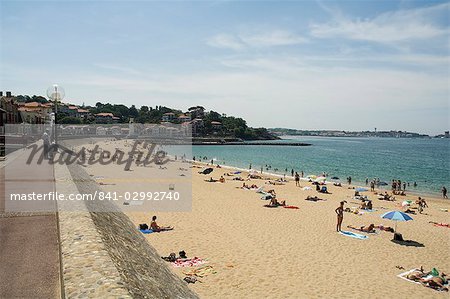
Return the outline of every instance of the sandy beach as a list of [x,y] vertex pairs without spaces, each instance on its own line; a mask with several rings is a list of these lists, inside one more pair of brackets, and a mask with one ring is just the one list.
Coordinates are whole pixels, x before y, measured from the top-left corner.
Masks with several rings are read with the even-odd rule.
[[[319,194],[309,182],[300,181],[301,187],[310,186],[312,191],[296,187],[293,178],[287,178],[288,182],[283,185],[269,185],[267,180],[253,179],[244,183],[277,191],[277,200],[283,200],[299,209],[273,208],[263,207],[269,202],[260,199],[262,195],[252,190],[241,189],[242,181],[231,180],[237,176],[225,176],[233,170],[226,168],[216,168],[209,176],[197,173],[204,165],[183,163],[192,173],[192,212],[132,212],[126,213],[136,225],[150,222],[153,215],[158,215],[158,224],[175,226],[175,230],[145,235],[148,241],[163,257],[184,250],[188,257],[199,257],[207,260],[207,265],[212,266],[215,272],[202,278],[189,286],[203,298],[317,298],[321,297],[346,298],[383,298],[396,296],[402,298],[448,298],[448,293],[433,290],[397,277],[400,273],[422,266],[428,271],[434,267],[446,273],[450,272],[449,252],[450,228],[432,225],[429,221],[449,223],[449,200],[426,197],[428,205],[423,214],[411,215],[414,221],[398,222],[397,229],[405,239],[415,241],[414,246],[402,245],[392,242],[393,233],[378,230],[376,234],[364,234],[369,238],[362,240],[345,236],[336,232],[336,209],[342,199],[347,201],[346,207],[351,208],[360,206],[360,201],[353,199],[355,185],[338,187],[328,184],[329,194]],[[394,227],[394,221],[379,218],[381,214],[391,210],[401,210],[401,202],[405,200],[417,200],[416,196],[397,196],[394,202],[378,200],[373,192],[364,192],[372,200],[374,211],[357,214],[345,212],[342,229],[351,231],[346,225],[360,226],[374,224]],[[93,176],[103,175],[104,179],[115,184],[101,186],[106,191],[126,192],[131,191],[147,191],[144,183],[132,184],[134,190],[130,190],[130,182],[122,180],[127,174],[120,165],[86,166],[86,171]],[[134,167],[131,177],[138,181],[146,178],[148,170],[144,167]],[[171,266],[182,279],[191,268],[176,268]],[[327,200],[315,202],[303,200],[310,194]],[[113,144],[103,144],[101,148],[112,150],[121,144],[117,142]],[[204,181],[212,177],[218,180],[224,174],[225,183]],[[239,176],[246,178],[248,174],[244,172]]]

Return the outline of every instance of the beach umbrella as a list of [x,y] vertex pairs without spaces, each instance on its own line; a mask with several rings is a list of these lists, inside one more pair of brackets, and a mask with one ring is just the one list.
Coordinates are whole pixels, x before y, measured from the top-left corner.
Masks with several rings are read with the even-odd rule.
[[325,181],[326,179],[326,177],[321,176],[319,177],[318,177],[314,180],[317,181]]
[[358,192],[364,192],[369,190],[366,188],[360,187],[358,187],[354,190]]
[[407,214],[403,212],[399,211],[390,211],[388,212],[387,212],[382,215],[381,214],[381,218],[395,221],[395,227],[394,232],[396,232],[396,227],[397,221],[406,221],[413,220],[413,218]]
[[205,168],[207,169],[203,170],[202,174],[206,174],[204,175],[210,174],[213,170],[213,168]]
[[314,180],[318,177],[315,175],[308,175],[307,178]]

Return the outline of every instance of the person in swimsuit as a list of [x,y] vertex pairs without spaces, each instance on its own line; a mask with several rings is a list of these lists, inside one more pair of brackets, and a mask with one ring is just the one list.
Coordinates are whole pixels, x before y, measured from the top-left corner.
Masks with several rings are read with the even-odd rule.
[[299,184],[300,177],[298,173],[296,171],[295,173],[295,185],[300,187],[300,182]]
[[164,231],[173,230],[173,227],[167,226],[169,227],[163,227],[159,226],[156,222],[157,217],[153,215],[151,223],[150,228],[151,229],[155,232],[159,232]]
[[341,227],[343,220],[344,205],[345,201],[341,201],[339,207],[335,209],[335,211],[337,215],[337,220],[336,231],[341,231]]
[[363,232],[372,233],[376,232],[375,231],[375,225],[373,224],[368,225],[370,226],[362,226],[359,228],[348,225],[350,226],[348,226],[346,227],[356,230]]
[[419,282],[426,286],[430,287],[430,288],[443,290],[448,292],[448,288],[444,286],[447,282],[447,279],[444,277],[448,276],[444,273],[441,273],[441,276],[434,276],[430,278],[423,278],[419,279]]

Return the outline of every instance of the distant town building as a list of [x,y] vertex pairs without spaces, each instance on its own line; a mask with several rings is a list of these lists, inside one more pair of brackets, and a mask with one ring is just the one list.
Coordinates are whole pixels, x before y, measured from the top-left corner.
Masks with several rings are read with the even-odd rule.
[[3,95],[3,92],[0,92],[0,108],[3,112],[0,113],[1,115],[2,113],[1,120],[1,125],[8,124],[16,124],[21,122],[22,121],[20,113],[18,109],[19,107],[16,102],[14,97],[12,95],[10,91],[6,92],[6,96]]
[[52,106],[47,104],[42,104],[38,102],[29,102],[27,103],[18,103],[19,107],[18,109],[20,113],[22,120],[27,123],[34,124],[42,124],[47,122],[50,118],[50,114],[52,111]]
[[450,138],[449,131],[445,131],[444,136],[444,138]]
[[176,115],[174,113],[170,112],[166,113],[164,113],[162,117],[162,122],[169,122],[173,121],[176,117]]
[[212,121],[211,123],[213,131],[214,130],[218,130],[222,129],[222,123],[217,121]]
[[83,109],[77,109],[77,113],[76,117],[83,118],[87,118],[90,114],[91,113],[87,110]]
[[98,123],[117,123],[120,118],[119,118],[115,116],[111,113],[97,113],[99,114],[95,114],[95,122]]
[[181,123],[187,122],[191,121],[191,115],[189,114],[182,114],[178,116],[178,121]]

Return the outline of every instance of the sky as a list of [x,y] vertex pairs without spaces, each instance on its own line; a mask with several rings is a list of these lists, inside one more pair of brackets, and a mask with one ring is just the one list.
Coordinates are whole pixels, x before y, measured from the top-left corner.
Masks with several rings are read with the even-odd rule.
[[389,1],[194,1],[16,1],[0,0],[0,89],[14,94],[45,95],[47,88],[55,83],[65,87],[66,101],[76,104],[95,105],[97,101],[140,106],[162,105],[185,110],[194,105],[202,105],[207,109],[243,118],[253,127],[282,127],[300,129],[372,130],[404,130],[429,134],[441,134],[450,127],[449,97],[450,1]]

